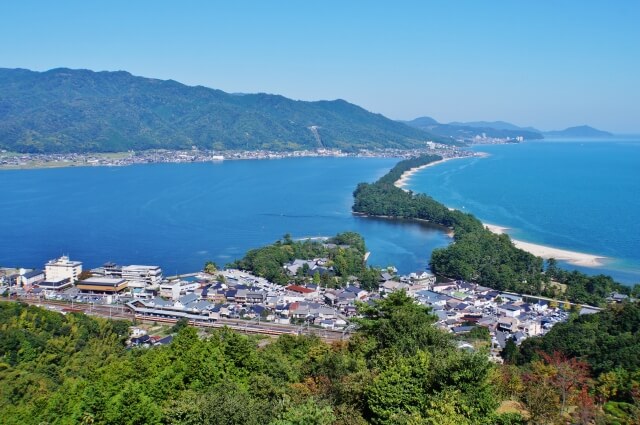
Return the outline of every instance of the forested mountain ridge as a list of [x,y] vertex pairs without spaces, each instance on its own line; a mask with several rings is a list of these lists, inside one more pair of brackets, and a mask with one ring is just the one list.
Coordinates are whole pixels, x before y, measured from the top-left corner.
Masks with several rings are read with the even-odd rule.
[[19,69],[0,69],[0,149],[22,152],[106,152],[160,148],[181,149],[193,147],[220,150],[250,150],[259,149],[282,150],[333,148],[348,150],[364,148],[421,148],[427,140],[447,143],[448,139],[438,137],[341,100],[309,102],[292,100],[282,96],[261,93],[238,95],[200,86],[190,87],[169,79],[165,81],[134,76],[126,72],[98,72],[60,68],[42,72]]

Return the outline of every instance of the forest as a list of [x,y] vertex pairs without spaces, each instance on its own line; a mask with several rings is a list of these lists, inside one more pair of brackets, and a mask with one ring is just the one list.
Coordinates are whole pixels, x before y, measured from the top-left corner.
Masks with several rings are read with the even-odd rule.
[[[445,227],[454,232],[453,242],[447,247],[434,250],[430,260],[431,271],[441,276],[475,282],[496,289],[534,295],[541,295],[599,306],[604,305],[609,294],[614,291],[628,294],[632,292],[632,288],[618,283],[608,276],[590,276],[577,271],[568,272],[559,268],[553,259],[547,263],[548,273],[542,259],[515,247],[507,234],[497,235],[486,229],[480,221],[472,215],[449,209],[444,205],[425,194],[418,194],[398,188],[394,184],[405,171],[443,159],[436,155],[424,155],[401,161],[375,183],[359,183],[354,193],[353,211],[359,214],[425,220]],[[566,285],[566,291],[562,291],[559,284]]]
[[[260,424],[285,425],[428,424],[432,425],[606,423],[631,424],[639,417],[640,387],[637,352],[640,305],[629,304],[612,307],[605,312],[576,319],[512,353],[504,366],[490,363],[486,352],[459,350],[452,335],[434,327],[431,312],[400,291],[372,303],[359,305],[358,329],[348,340],[328,344],[315,337],[285,335],[275,339],[248,336],[225,329],[204,331],[182,326],[170,345],[147,348],[127,348],[125,343],[131,323],[91,317],[78,313],[63,314],[14,302],[0,302],[0,416],[3,424]],[[584,338],[562,339],[576,329],[583,335],[592,327],[602,340],[611,339],[612,352],[599,359],[596,344]]]
[[[363,289],[377,289],[380,271],[375,268],[366,266],[364,259],[366,248],[364,240],[361,235],[354,232],[344,232],[325,240],[312,240],[308,239],[295,241],[288,235],[270,245],[250,250],[242,259],[229,263],[227,267],[236,268],[249,271],[272,282],[284,285],[291,282],[300,283],[312,281],[325,287],[345,286],[350,276],[355,276]],[[329,260],[324,267],[330,269],[329,273],[306,274],[306,268],[300,268],[296,276],[289,276],[283,266],[294,259],[310,260],[324,257]]]

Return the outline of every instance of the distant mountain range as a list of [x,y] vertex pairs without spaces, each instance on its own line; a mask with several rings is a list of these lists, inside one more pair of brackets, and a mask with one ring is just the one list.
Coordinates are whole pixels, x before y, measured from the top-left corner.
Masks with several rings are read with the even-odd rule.
[[542,139],[543,135],[537,130],[530,128],[520,128],[514,125],[503,122],[492,122],[454,123],[445,124],[439,123],[431,117],[422,117],[409,121],[405,121],[406,124],[441,137],[450,137],[457,140],[462,140],[471,141],[477,136],[485,135],[487,137],[509,139],[515,139],[518,137],[522,137],[527,140]]
[[440,137],[371,112],[342,100],[309,102],[292,100],[279,95],[263,94],[231,94],[201,86],[190,87],[171,80],[166,81],[134,76],[126,72],[95,72],[87,70],[55,69],[44,72],[0,68],[0,149],[22,152],[108,152],[157,148],[181,149],[193,147],[221,150],[254,150],[259,149],[282,150],[329,148],[352,150],[363,148],[410,148],[423,147],[428,139],[443,143],[452,143],[449,137]]
[[568,128],[564,130],[543,132],[533,127],[520,127],[510,123],[502,121],[453,122],[446,124],[440,123],[430,117],[418,117],[411,121],[407,121],[404,123],[442,137],[451,137],[455,139],[471,140],[475,137],[483,134],[488,137],[501,138],[511,138],[522,137],[529,140],[535,139],[552,138],[572,138],[576,137],[593,138],[604,138],[613,136],[613,134],[608,132],[596,129],[586,125]]

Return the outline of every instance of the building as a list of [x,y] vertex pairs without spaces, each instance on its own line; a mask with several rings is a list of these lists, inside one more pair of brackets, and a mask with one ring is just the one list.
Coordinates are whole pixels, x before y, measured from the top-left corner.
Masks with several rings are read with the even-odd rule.
[[200,283],[196,281],[191,282],[179,280],[177,281],[165,282],[160,285],[160,297],[170,298],[173,300],[178,300],[180,296],[185,294],[192,293],[200,287]]
[[82,293],[95,294],[101,294],[105,295],[118,293],[127,288],[127,281],[121,278],[103,277],[93,277],[78,282],[77,287]]
[[59,258],[51,260],[45,264],[45,279],[49,282],[55,282],[66,279],[69,279],[71,283],[75,283],[78,279],[78,277],[82,271],[82,262],[76,261],[71,261],[68,256],[63,256]]
[[60,279],[52,280],[47,279],[36,284],[40,289],[46,292],[58,292],[70,287],[74,285],[73,284],[70,278],[64,278]]
[[158,287],[163,279],[162,269],[158,266],[134,265],[122,266],[122,278],[128,281],[129,287],[136,288],[143,288]]
[[18,283],[24,287],[29,287],[32,285],[45,280],[45,273],[41,270],[37,270],[27,271],[24,269],[19,269]]

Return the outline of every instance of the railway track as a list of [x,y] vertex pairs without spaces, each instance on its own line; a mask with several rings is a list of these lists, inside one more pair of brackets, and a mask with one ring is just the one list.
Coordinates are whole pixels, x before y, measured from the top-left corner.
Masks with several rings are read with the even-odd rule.
[[[328,342],[342,341],[348,338],[349,334],[341,331],[313,328],[305,326],[297,326],[260,322],[229,319],[219,319],[212,322],[190,320],[189,325],[201,328],[220,328],[227,327],[238,332],[273,336],[286,335],[314,335]],[[158,317],[151,317],[133,313],[124,306],[110,306],[80,303],[71,303],[62,301],[21,298],[20,301],[33,305],[42,306],[62,312],[81,312],[88,315],[92,315],[110,319],[135,320],[146,323],[157,323],[176,324],[177,319]]]

